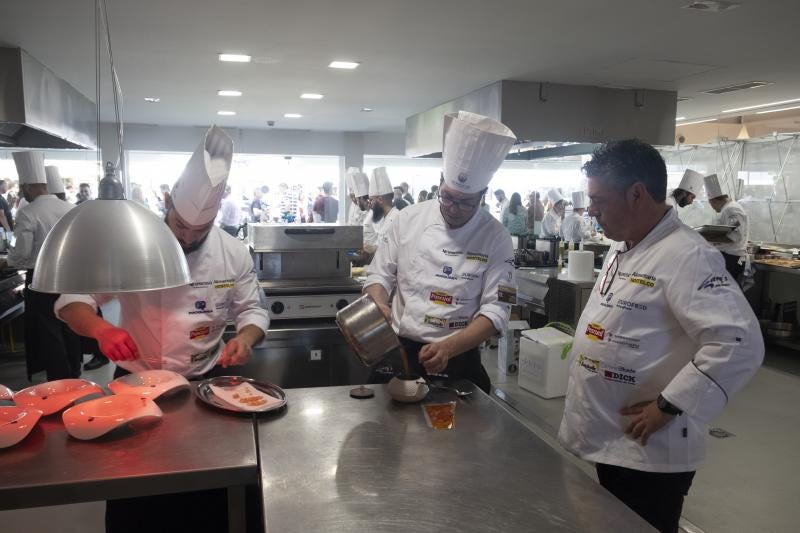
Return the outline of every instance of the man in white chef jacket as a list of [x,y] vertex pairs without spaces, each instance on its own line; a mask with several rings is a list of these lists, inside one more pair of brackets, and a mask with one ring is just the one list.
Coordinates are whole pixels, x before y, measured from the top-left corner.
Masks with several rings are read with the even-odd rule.
[[590,223],[584,216],[587,205],[586,195],[584,191],[574,191],[572,195],[573,211],[566,215],[561,225],[561,235],[563,240],[567,242],[579,243],[591,237],[592,227]]
[[566,207],[565,202],[560,192],[556,189],[550,189],[547,194],[551,207],[544,216],[542,223],[542,238],[548,238],[559,237],[561,234],[561,226]]
[[[262,304],[262,292],[257,281],[252,259],[244,245],[214,224],[230,168],[233,152],[233,141],[220,128],[212,127],[206,133],[170,194],[166,195],[166,222],[184,250],[193,282],[187,286],[151,291],[114,294],[79,295],[62,295],[56,303],[56,313],[79,335],[96,338],[102,352],[118,365],[117,374],[160,368],[171,370],[190,378],[200,378],[218,364],[224,366],[244,364],[251,354],[251,347],[261,340],[268,328],[268,315]],[[120,303],[120,326],[116,327],[95,315],[96,307],[116,298]],[[221,341],[228,317],[235,319],[237,335],[225,343]]]
[[348,225],[363,226],[364,222],[369,210],[369,178],[358,168],[352,167],[348,169],[346,177],[351,203],[349,207],[348,221]]
[[693,203],[697,195],[701,194],[703,187],[703,175],[691,169],[687,169],[684,174],[678,186],[667,196],[666,203],[675,208],[683,208]]
[[372,212],[366,216],[364,223],[364,243],[363,252],[367,263],[373,257],[391,223],[400,211],[393,207],[394,191],[385,166],[373,169],[369,182],[369,191],[370,203]]
[[727,236],[730,242],[712,244],[722,253],[725,262],[726,268],[734,280],[738,280],[745,267],[746,251],[749,235],[749,217],[741,205],[724,193],[716,173],[704,178],[705,186],[710,205],[718,215],[714,223],[720,225],[736,226]]
[[763,358],[764,346],[758,323],[742,293],[726,271],[721,255],[697,233],[679,221],[675,210],[666,206],[666,167],[659,153],[651,146],[634,140],[603,144],[583,168],[588,178],[589,212],[616,243],[609,252],[607,261],[578,323],[570,357],[570,376],[559,440],[568,449],[585,460],[595,462],[600,483],[660,531],[677,532],[684,496],[688,493],[695,471],[704,459],[707,424],[721,412],[730,398],[754,376]]
[[[365,288],[389,317],[407,352],[412,372],[422,375],[441,374],[450,379],[468,379],[489,393],[490,381],[481,363],[478,347],[485,340],[506,331],[511,307],[498,299],[499,286],[514,284],[513,251],[510,236],[501,223],[481,207],[481,200],[493,175],[515,141],[513,133],[503,124],[482,116],[462,111],[445,117],[443,156],[443,174],[438,201],[418,203],[401,211],[388,229],[369,268]],[[395,372],[400,372],[399,360],[389,358],[385,364]],[[389,295],[394,291],[395,295],[389,309]]]

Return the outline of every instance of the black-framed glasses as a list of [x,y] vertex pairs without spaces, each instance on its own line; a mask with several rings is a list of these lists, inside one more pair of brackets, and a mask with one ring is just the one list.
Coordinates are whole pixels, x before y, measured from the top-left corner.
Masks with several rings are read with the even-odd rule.
[[609,263],[601,280],[600,289],[600,296],[606,296],[610,289],[619,268],[619,263],[618,259],[621,252],[617,251]]
[[446,207],[454,207],[463,211],[469,211],[475,209],[479,205],[480,201],[474,202],[468,202],[461,200],[456,200],[446,192],[439,190],[439,200],[441,204]]

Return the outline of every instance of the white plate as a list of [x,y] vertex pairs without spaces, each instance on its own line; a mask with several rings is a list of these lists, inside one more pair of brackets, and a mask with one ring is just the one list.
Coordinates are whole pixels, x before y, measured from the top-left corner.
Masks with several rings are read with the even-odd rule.
[[[253,413],[274,411],[285,406],[287,402],[285,393],[279,386],[269,383],[261,382],[248,378],[237,376],[219,376],[201,381],[194,390],[197,397],[202,401],[209,405],[225,410],[237,412],[246,412]],[[272,402],[257,410],[246,410],[225,401],[217,396],[213,391],[211,387],[213,385],[217,387],[230,388],[235,387],[243,383],[248,383],[262,393],[267,394],[280,401]]]
[[35,409],[12,406],[7,407],[0,407],[0,448],[4,448],[12,446],[24,439],[30,432],[42,416],[42,411]]
[[189,388],[190,384],[184,376],[168,370],[155,369],[132,373],[121,377],[109,383],[108,387],[114,394],[121,395],[126,394],[149,398],[153,400],[161,396]]
[[4,385],[0,385],[0,400],[5,401],[13,401],[14,397],[14,393],[13,390]]
[[146,419],[160,419],[163,415],[161,410],[152,400],[132,395],[114,395],[83,402],[68,409],[61,415],[67,432],[77,439],[86,440],[94,439],[135,420]]
[[23,389],[14,395],[14,400],[17,406],[28,407],[41,410],[45,416],[55,413],[67,407],[80,398],[93,394],[100,394],[105,395],[103,389],[93,382],[81,379],[64,379],[44,383]]

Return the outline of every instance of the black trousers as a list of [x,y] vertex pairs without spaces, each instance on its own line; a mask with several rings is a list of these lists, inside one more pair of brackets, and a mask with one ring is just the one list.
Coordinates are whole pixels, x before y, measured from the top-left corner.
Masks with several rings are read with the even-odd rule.
[[[461,380],[469,380],[489,395],[491,390],[491,381],[481,362],[479,348],[474,348],[451,359],[446,368],[442,373],[442,377],[450,381]],[[389,354],[372,372],[369,379],[369,383],[387,383],[391,378],[404,372],[399,352],[398,350]],[[419,351],[426,344],[400,337],[400,341],[407,353],[410,373],[427,379],[430,377],[419,361]]]
[[739,284],[739,277],[742,273],[744,269],[744,264],[739,264],[741,257],[721,252],[723,257],[725,261],[725,265],[726,269],[732,277],[735,282]]
[[25,308],[24,317],[27,376],[30,382],[32,374],[45,369],[48,381],[60,379],[75,378],[80,376],[82,355],[80,337],[69,329],[66,324],[57,318],[53,310],[55,302],[60,295],[33,291],[28,286],[33,278],[33,271],[29,270],[26,275],[25,294]]
[[662,533],[677,533],[684,499],[690,488],[695,472],[667,473],[646,472],[612,465],[597,463],[596,468],[600,484]]

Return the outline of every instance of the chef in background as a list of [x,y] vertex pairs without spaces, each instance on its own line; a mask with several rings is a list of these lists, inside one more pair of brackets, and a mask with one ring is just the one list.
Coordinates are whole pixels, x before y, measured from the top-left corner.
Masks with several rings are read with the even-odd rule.
[[63,181],[60,176],[60,172],[57,166],[47,165],[49,166],[45,166],[45,170],[47,182],[47,187],[48,193],[54,195],[59,199],[63,201],[67,201],[66,193]]
[[351,167],[347,169],[346,178],[351,204],[349,207],[348,221],[348,225],[362,226],[369,210],[369,179],[359,168]]
[[703,175],[691,169],[687,169],[684,174],[677,188],[674,189],[667,198],[666,204],[676,208],[678,207],[683,208],[692,204],[698,194],[702,193],[703,185]]
[[579,243],[592,236],[592,226],[590,222],[584,215],[587,205],[586,193],[583,191],[575,191],[572,194],[573,211],[566,215],[561,225],[561,231],[562,239],[567,242]]
[[705,186],[710,205],[718,215],[713,224],[736,226],[727,236],[730,242],[713,244],[722,254],[725,261],[726,269],[737,282],[745,267],[746,251],[749,235],[749,218],[742,206],[723,192],[720,182],[715,173],[704,178]]
[[[20,181],[20,189],[27,204],[17,212],[15,226],[16,244],[9,252],[7,262],[0,260],[0,268],[10,267],[27,270],[25,285],[25,310],[24,315],[27,376],[30,381],[34,372],[45,370],[48,381],[53,380],[79,377],[81,372],[81,340],[57,319],[53,311],[53,306],[59,295],[39,292],[30,289],[36,261],[44,240],[60,218],[75,206],[49,193],[47,175],[54,176],[53,170],[45,171],[43,152],[14,152],[13,156]],[[64,192],[60,177],[54,185],[61,185],[54,190]]]
[[369,183],[369,191],[370,203],[372,212],[366,216],[364,224],[364,241],[363,254],[365,258],[365,263],[369,262],[374,255],[383,237],[392,221],[400,211],[393,207],[394,190],[385,167],[376,167],[372,172]]
[[547,194],[551,207],[544,216],[542,223],[542,238],[548,238],[559,237],[561,234],[561,226],[565,211],[566,203],[561,194],[557,189],[550,189]]
[[[468,379],[489,394],[490,380],[481,363],[478,347],[485,340],[506,331],[511,306],[498,300],[501,284],[514,285],[513,250],[510,235],[499,221],[480,206],[492,177],[516,139],[513,133],[503,124],[483,116],[462,111],[445,117],[443,156],[444,170],[438,200],[412,205],[399,213],[386,232],[370,265],[364,291],[372,296],[389,319],[407,352],[412,372],[422,375],[443,375],[450,379]],[[398,359],[385,359],[383,376],[374,376],[379,381],[387,380],[402,369]],[[389,296],[394,290],[395,294],[390,308]]]

